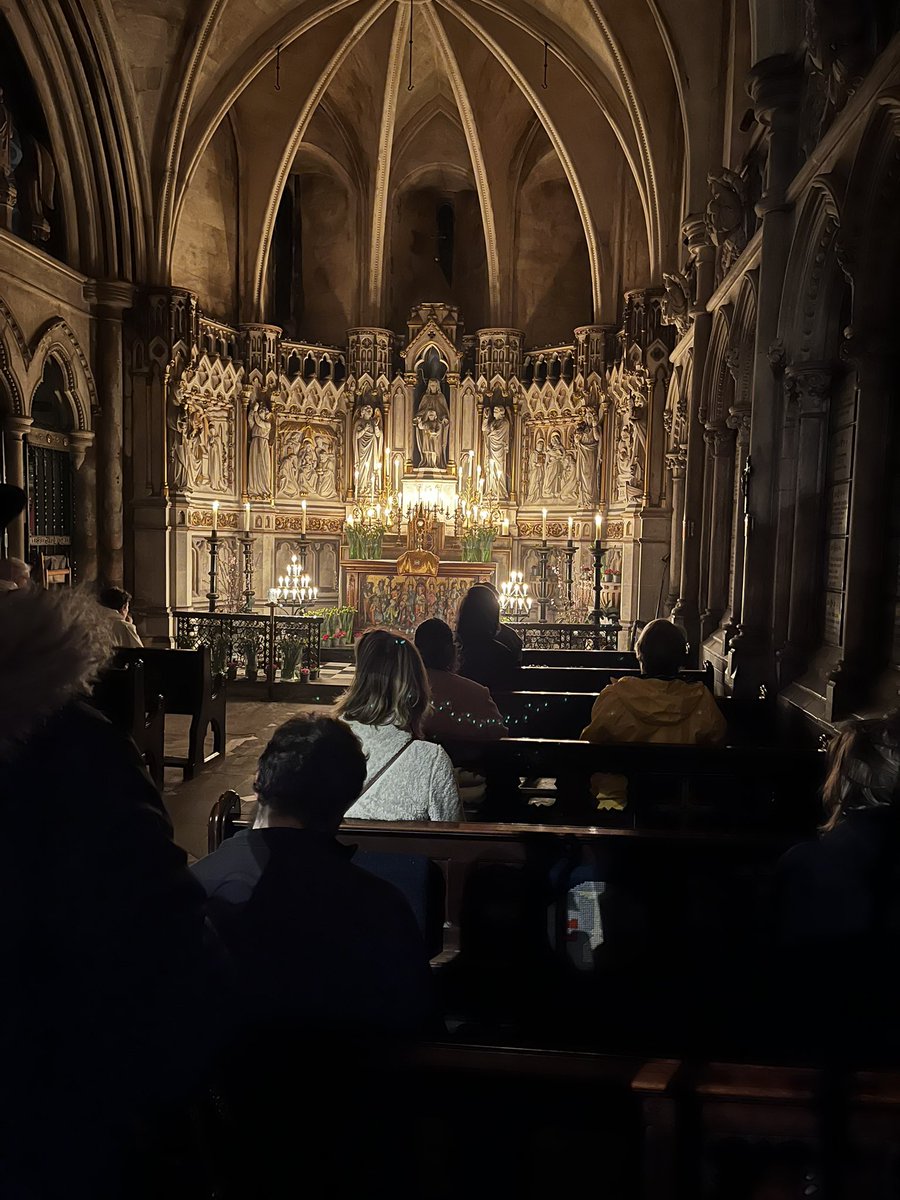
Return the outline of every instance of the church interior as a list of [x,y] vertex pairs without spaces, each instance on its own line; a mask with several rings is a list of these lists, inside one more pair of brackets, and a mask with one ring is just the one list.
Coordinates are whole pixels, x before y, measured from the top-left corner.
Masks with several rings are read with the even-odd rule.
[[[6,485],[0,553],[0,795],[13,827],[28,804],[29,858],[50,847],[37,875],[17,867],[3,886],[19,987],[7,1029],[23,1029],[7,1103],[48,1139],[9,1137],[9,1196],[191,1197],[546,1195],[566,1184],[618,1198],[887,1200],[900,1194],[900,1029],[893,1003],[900,918],[900,437],[897,333],[887,304],[900,270],[900,5],[894,0],[0,0],[0,485]],[[435,1024],[392,1028],[390,1048],[355,1016],[272,1026],[293,1073],[349,1114],[340,1131],[322,1115],[307,1150],[286,1079],[254,1069],[268,1052],[242,983],[199,981],[202,946],[178,998],[155,987],[170,968],[138,887],[156,851],[93,786],[157,808],[167,853],[209,900],[193,917],[217,925],[210,863],[254,842],[320,826],[286,806],[266,756],[293,720],[294,791],[328,793],[349,725],[369,771],[328,834],[359,849],[353,861],[402,892],[425,936]],[[348,989],[341,939],[384,974],[355,977],[362,996],[401,987],[401,949],[351,910],[347,882],[330,924],[309,884],[298,950],[323,991]],[[139,991],[179,1029],[176,1037],[134,1007],[144,1049],[158,1036],[194,1063],[247,1035],[241,1079],[194,1078],[144,1109],[142,1066],[125,1016],[90,1057],[95,1002],[127,1011]],[[63,727],[88,686],[108,725],[129,736],[151,797],[135,798],[117,758]],[[44,998],[66,1009],[75,995],[59,1086],[29,1090],[33,1064],[66,1037]],[[148,959],[118,975],[117,871]],[[97,596],[119,650],[79,667]],[[45,653],[73,679],[45,685],[32,722],[21,720]],[[73,891],[58,911],[34,881],[45,871]],[[645,711],[651,685],[685,708],[677,718]],[[420,761],[390,750],[385,729],[406,732]],[[406,813],[374,803],[385,771],[397,806],[410,790]],[[239,928],[257,971],[268,940]],[[475,638],[473,592],[494,624]],[[271,1135],[277,1146],[268,1173],[254,1161]],[[72,935],[47,930],[72,902]],[[395,1123],[375,1113],[388,1093],[398,1098]],[[247,1128],[260,1138],[253,1154],[234,1151]],[[42,1161],[63,1124],[61,1162]],[[231,900],[219,934],[239,926]]]

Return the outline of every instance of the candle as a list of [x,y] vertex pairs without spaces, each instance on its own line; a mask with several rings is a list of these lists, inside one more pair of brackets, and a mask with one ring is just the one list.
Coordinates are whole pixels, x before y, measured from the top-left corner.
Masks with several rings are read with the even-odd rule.
[[569,543],[571,543],[573,538],[573,518],[570,516],[568,519],[568,533],[567,535]]
[[602,514],[598,512],[595,516],[595,530],[596,540],[599,544],[601,540],[602,528]]
[[250,532],[251,526],[250,522],[251,512],[251,506],[249,502],[244,503],[244,532]]
[[458,491],[462,491],[462,483],[463,469],[461,465],[457,470],[458,486]]
[[543,507],[542,512],[542,525],[541,532],[542,540],[546,542],[547,534],[546,524],[547,514],[547,509]]
[[304,499],[301,504],[302,514],[302,525],[301,530],[302,536],[305,536],[307,532],[307,501]]
[[509,518],[504,518],[502,524],[502,531],[504,536],[508,536],[510,529],[510,523]]
[[354,495],[356,495],[358,491],[359,479],[359,469],[358,464],[354,469]]
[[213,501],[212,506],[212,530],[216,531],[218,527],[218,521],[219,501]]

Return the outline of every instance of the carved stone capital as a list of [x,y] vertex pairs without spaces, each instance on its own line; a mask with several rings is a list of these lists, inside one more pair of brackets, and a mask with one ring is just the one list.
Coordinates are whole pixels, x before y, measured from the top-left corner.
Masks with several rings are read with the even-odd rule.
[[794,364],[786,369],[784,379],[785,390],[789,400],[796,404],[799,417],[823,416],[827,411],[834,370],[826,364]]
[[780,373],[785,369],[786,363],[786,352],[783,342],[780,338],[773,341],[769,346],[767,352],[767,358],[774,373]]
[[85,283],[83,289],[84,298],[94,306],[98,315],[116,318],[120,317],[123,311],[132,307],[137,290],[134,285],[126,281],[109,279],[105,280],[93,279]]
[[751,410],[741,408],[732,408],[726,418],[726,425],[736,433],[737,446],[742,447],[749,445],[751,422]]
[[801,60],[793,54],[777,54],[760,61],[750,70],[747,89],[753,103],[755,117],[762,125],[771,127],[784,117],[795,119],[801,102],[804,78]]
[[686,470],[687,460],[687,456],[686,447],[680,446],[679,448],[665,455],[665,463],[666,467],[672,474],[673,478],[682,478]]
[[93,431],[71,431],[68,436],[71,457],[74,468],[78,470],[83,464],[87,450],[93,442],[95,436]]

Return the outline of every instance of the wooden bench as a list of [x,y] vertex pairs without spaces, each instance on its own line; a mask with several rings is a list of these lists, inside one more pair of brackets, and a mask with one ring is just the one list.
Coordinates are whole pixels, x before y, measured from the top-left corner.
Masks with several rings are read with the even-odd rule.
[[[514,691],[534,691],[576,693],[598,693],[614,679],[629,676],[640,676],[640,669],[611,667],[607,668],[542,666],[524,666],[519,669],[515,681]],[[714,684],[714,672],[711,664],[707,663],[701,670],[683,670],[678,677],[686,682],[702,682],[712,691]]]
[[625,776],[628,781],[628,803],[624,816],[636,827],[696,824],[718,827],[785,829],[804,834],[813,831],[821,818],[819,794],[827,765],[824,749],[773,745],[746,745],[707,747],[634,744],[594,744],[581,741],[521,737],[483,743],[479,748],[480,769],[488,781],[484,814],[491,819],[521,819],[526,803],[535,797],[520,789],[519,780],[554,780],[554,815],[570,823],[607,819],[597,812],[590,787],[591,776],[600,773]]
[[150,694],[145,681],[144,660],[138,659],[119,667],[111,667],[104,671],[92,690],[91,703],[115,725],[132,738],[157,788],[162,790],[164,773],[164,746],[165,712],[162,694]]
[[638,670],[639,666],[636,654],[632,651],[602,650],[574,650],[532,649],[523,650],[522,665],[528,667],[538,666],[604,669],[619,669]]
[[[197,770],[224,753],[226,734],[226,698],[224,677],[211,671],[209,646],[202,646],[194,650],[151,648],[119,649],[114,660],[120,665],[137,661],[144,662],[146,694],[163,696],[166,714],[190,715],[191,719],[187,756],[165,755],[164,766],[181,767],[184,779],[192,779]],[[204,748],[207,731],[211,726],[213,733],[213,752],[206,756]]]

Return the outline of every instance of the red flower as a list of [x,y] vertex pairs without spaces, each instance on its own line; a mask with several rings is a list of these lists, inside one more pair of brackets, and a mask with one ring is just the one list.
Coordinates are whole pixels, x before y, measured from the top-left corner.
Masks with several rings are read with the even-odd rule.
[[337,630],[334,636],[338,638],[340,638],[346,636],[345,631],[344,631],[340,629],[338,630]]
[[306,676],[308,676],[310,672],[308,668],[302,668],[301,671],[301,675]]

